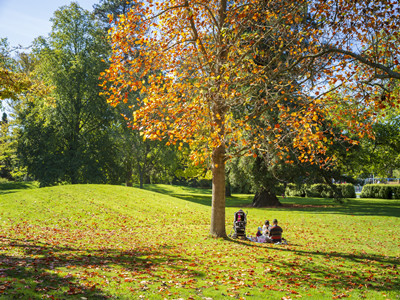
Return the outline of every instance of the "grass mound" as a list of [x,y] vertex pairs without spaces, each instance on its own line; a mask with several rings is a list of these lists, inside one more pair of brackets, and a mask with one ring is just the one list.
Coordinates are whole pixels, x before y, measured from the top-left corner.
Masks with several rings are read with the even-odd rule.
[[245,207],[251,202],[251,195],[237,195],[227,200],[226,226],[228,234],[232,227],[233,214],[241,207],[248,212],[248,234],[254,234],[265,219],[277,218],[284,230],[284,237],[289,241],[289,245],[260,244],[244,241],[208,238],[211,196],[210,190],[196,189],[163,185],[149,185],[143,190],[118,186],[96,185],[67,185],[40,189],[9,189],[13,192],[0,194],[0,297],[24,299],[108,299],[220,299],[233,297],[239,299],[293,299],[303,297],[307,299],[357,298],[376,299],[397,299],[399,292],[400,201],[389,201],[365,199],[353,199],[340,206],[328,199],[292,198],[281,199],[287,207],[258,209]]

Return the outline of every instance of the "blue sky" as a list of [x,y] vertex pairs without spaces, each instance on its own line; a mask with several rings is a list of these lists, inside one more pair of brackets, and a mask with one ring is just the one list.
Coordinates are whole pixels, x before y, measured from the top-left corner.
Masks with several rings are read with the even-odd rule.
[[[68,5],[73,1],[70,0],[0,0],[0,38],[7,37],[11,47],[21,45],[25,47],[29,46],[36,37],[41,36],[47,36],[51,30],[51,25],[50,18],[52,18],[55,11],[61,6]],[[80,6],[91,11],[93,4],[97,4],[101,0],[77,0]]]

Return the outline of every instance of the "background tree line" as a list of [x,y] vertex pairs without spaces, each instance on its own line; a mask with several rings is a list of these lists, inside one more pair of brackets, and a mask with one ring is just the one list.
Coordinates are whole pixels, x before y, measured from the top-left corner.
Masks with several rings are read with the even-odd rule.
[[[63,182],[70,183],[125,183],[130,185],[134,182],[146,183],[155,182],[171,182],[179,160],[175,153],[158,142],[144,141],[140,134],[128,128],[122,114],[124,109],[113,109],[100,94],[99,75],[106,68],[110,50],[107,40],[107,28],[109,23],[104,20],[104,14],[112,13],[119,14],[129,7],[122,1],[105,2],[96,6],[94,14],[84,10],[76,3],[61,7],[54,13],[52,30],[47,37],[40,37],[36,39],[29,53],[12,53],[6,39],[2,40],[1,64],[4,69],[28,82],[20,88],[9,88],[9,92],[3,91],[2,95],[5,112],[2,119],[1,154],[1,176],[10,179],[19,180],[25,177],[38,180],[42,186],[51,185]],[[2,83],[2,87],[8,87],[9,83]],[[22,168],[24,172],[16,172]]]

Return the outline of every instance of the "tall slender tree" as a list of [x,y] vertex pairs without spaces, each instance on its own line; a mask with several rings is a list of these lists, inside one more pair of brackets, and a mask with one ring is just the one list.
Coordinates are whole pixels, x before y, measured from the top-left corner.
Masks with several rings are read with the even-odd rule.
[[32,54],[37,56],[36,76],[53,88],[49,97],[33,97],[31,103],[26,104],[32,108],[25,111],[20,119],[24,122],[20,149],[30,172],[46,184],[61,181],[65,181],[73,183],[84,182],[106,182],[106,169],[112,164],[113,150],[108,130],[113,116],[111,109],[107,104],[105,98],[99,95],[99,74],[108,65],[103,61],[107,58],[108,50],[107,41],[104,31],[92,17],[90,13],[82,8],[76,3],[72,3],[68,6],[63,6],[54,13],[52,31],[47,38],[41,38],[36,41]]

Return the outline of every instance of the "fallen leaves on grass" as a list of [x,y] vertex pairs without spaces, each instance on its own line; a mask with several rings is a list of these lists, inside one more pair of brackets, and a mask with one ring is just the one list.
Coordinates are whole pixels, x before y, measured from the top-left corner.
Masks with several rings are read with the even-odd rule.
[[[140,198],[137,203],[110,198],[101,200],[91,197],[87,203],[83,203],[79,209],[71,206],[70,210],[57,208],[51,201],[44,211],[51,214],[51,218],[40,215],[29,217],[31,212],[21,204],[18,215],[6,215],[2,212],[3,225],[0,229],[0,295],[12,297],[53,298],[73,297],[102,299],[121,296],[146,299],[155,294],[161,299],[202,298],[220,299],[222,294],[239,299],[259,298],[266,293],[276,299],[291,299],[321,295],[337,299],[384,291],[398,290],[399,259],[385,249],[385,241],[380,242],[382,247],[372,246],[363,233],[375,234],[374,222],[364,222],[361,229],[357,219],[351,218],[350,229],[345,232],[332,232],[330,222],[315,214],[311,220],[299,219],[291,224],[286,224],[285,233],[289,238],[289,245],[258,244],[247,241],[208,239],[206,235],[209,226],[201,221],[204,211],[199,207],[183,210],[186,204],[176,208],[174,202],[168,203],[168,213],[175,217],[170,220],[164,217],[166,212],[160,208],[154,209],[145,206],[144,198]],[[262,222],[264,216],[260,212],[260,217],[253,217],[252,223]],[[150,206],[158,207],[156,203],[149,202]],[[72,204],[76,200],[69,194]],[[392,239],[399,238],[392,233]]]

